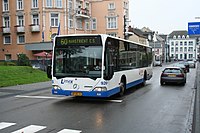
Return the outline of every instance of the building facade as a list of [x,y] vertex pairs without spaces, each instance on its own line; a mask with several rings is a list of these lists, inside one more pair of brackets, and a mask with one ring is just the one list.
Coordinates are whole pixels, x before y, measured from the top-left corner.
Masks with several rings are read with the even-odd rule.
[[125,14],[128,20],[128,4],[129,4],[128,0],[0,0],[0,15],[1,13],[0,22],[1,27],[0,42],[0,60],[17,60],[19,54],[26,54],[32,61],[38,58],[33,55],[39,52],[46,51],[48,54],[52,49],[52,39],[58,34],[66,35],[69,34],[108,34],[116,36],[123,37],[124,20],[123,17]]
[[173,60],[182,60],[195,59],[195,61],[198,57],[199,51],[199,45],[197,45],[197,41],[196,37],[190,36],[189,36],[187,31],[174,31],[170,34],[169,35],[169,55],[172,61]]

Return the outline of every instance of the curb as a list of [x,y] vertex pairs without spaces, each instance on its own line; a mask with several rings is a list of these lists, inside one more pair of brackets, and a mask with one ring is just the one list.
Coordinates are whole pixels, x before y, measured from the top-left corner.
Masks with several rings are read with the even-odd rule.
[[196,91],[195,89],[196,93],[195,98],[194,109],[193,122],[192,129],[192,133],[200,133],[200,64],[198,63],[197,62],[196,77],[196,85],[195,87]]

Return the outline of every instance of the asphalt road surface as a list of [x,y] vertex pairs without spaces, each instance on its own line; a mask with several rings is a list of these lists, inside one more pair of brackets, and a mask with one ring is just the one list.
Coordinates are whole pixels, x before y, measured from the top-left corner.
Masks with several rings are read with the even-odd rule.
[[187,82],[185,86],[175,85],[168,85],[160,86],[159,78],[161,72],[165,66],[164,64],[163,67],[153,67],[154,74],[152,79],[147,82],[146,86],[142,87],[139,86],[134,88],[129,89],[123,97],[119,97],[115,96],[108,99],[82,98],[66,97],[60,97],[51,95],[51,86],[49,81],[49,87],[42,88],[38,83],[37,89],[27,86],[20,88],[22,89],[14,88],[10,89],[4,88],[0,88],[0,133],[32,133],[36,132],[43,133],[183,133],[190,132],[190,125],[194,94],[194,86],[196,70],[192,68],[187,75]]

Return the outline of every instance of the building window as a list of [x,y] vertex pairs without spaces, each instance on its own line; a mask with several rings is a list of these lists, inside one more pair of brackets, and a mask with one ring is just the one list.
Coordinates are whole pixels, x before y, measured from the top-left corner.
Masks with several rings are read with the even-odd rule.
[[182,40],[181,42],[180,40],[180,46],[184,45],[183,44]]
[[174,52],[174,47],[172,47],[171,50],[171,52]]
[[184,44],[184,46],[187,46],[187,41],[185,41]]
[[24,44],[25,42],[25,36],[23,35],[18,35],[18,41],[17,39],[18,44]]
[[107,29],[116,29],[117,27],[117,18],[115,17],[108,17],[107,20]]
[[180,52],[183,52],[183,47],[180,47]]
[[188,52],[193,52],[193,47],[189,47],[188,50]]
[[193,54],[189,54],[189,59],[192,59],[193,58]]
[[183,59],[183,55],[181,53],[180,55],[180,59]]
[[51,27],[58,27],[59,14],[57,13],[51,13],[50,17],[51,15]]
[[23,10],[23,0],[17,0],[17,10]]
[[32,8],[38,8],[38,0],[32,0]]
[[62,8],[62,0],[56,0],[55,2],[55,6],[58,8]]
[[22,26],[24,26],[24,16],[19,16],[17,17],[18,23],[17,25],[21,27]]
[[11,37],[9,36],[4,36],[4,44],[11,44]]
[[33,16],[32,14],[32,24],[37,25],[39,25],[39,15],[38,14],[34,14]]
[[171,42],[171,46],[174,46],[174,42]]
[[90,29],[89,25],[89,21],[87,20],[85,20],[85,29],[88,30]]
[[184,47],[184,52],[187,52],[187,47]]
[[73,15],[69,14],[68,25],[69,28],[73,28]]
[[193,46],[193,41],[189,41],[189,45],[192,46]]
[[78,20],[77,21],[77,29],[82,29],[83,28],[82,25],[82,20],[80,19]]
[[115,36],[116,38],[117,34],[118,33],[106,33],[111,36]]
[[109,3],[108,5],[108,9],[111,10],[115,9],[115,3]]
[[97,22],[96,18],[93,18],[92,21],[92,30],[96,30],[97,28]]
[[46,0],[46,6],[48,7],[52,7],[52,0]]
[[3,0],[3,11],[9,11],[9,5],[8,0]]
[[176,47],[176,52],[178,52],[178,47]]
[[176,46],[178,46],[178,41],[176,41]]
[[5,28],[9,28],[10,26],[10,17],[6,16],[8,17],[4,17],[3,20],[4,26]]
[[7,61],[11,60],[11,54],[5,54],[5,60]]
[[124,8],[127,9],[129,8],[127,7],[129,7],[127,2],[124,2]]

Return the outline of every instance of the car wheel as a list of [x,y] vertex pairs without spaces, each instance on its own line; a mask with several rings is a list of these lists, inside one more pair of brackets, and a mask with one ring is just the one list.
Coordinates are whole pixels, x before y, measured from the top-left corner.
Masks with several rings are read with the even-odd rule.
[[165,84],[164,83],[163,81],[160,81],[160,84],[161,86]]

